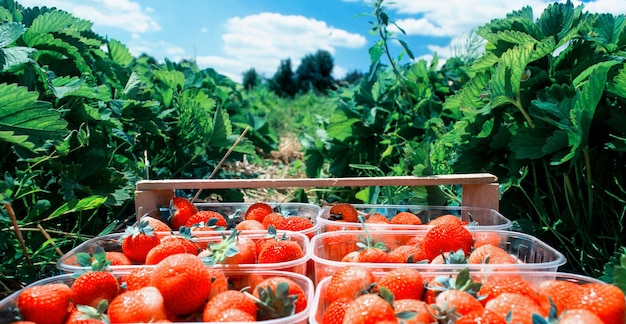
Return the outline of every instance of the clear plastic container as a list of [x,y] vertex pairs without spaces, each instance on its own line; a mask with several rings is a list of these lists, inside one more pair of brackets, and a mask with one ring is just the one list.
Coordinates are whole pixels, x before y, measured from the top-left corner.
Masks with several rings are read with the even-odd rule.
[[[308,300],[307,307],[300,312],[288,317],[277,319],[262,321],[258,323],[271,324],[306,324],[311,310],[314,298],[314,284],[308,277],[292,272],[269,270],[238,270],[224,269],[224,274],[229,278],[235,278],[239,276],[243,276],[256,275],[255,280],[268,278],[275,276],[282,276],[290,279],[303,288]],[[17,304],[17,299],[22,290],[17,291],[0,301],[0,318],[3,324],[7,319],[9,323],[18,314],[14,311]],[[37,286],[53,283],[63,283],[71,285],[76,278],[74,274],[61,274],[63,275],[54,276],[37,281],[26,287]],[[128,271],[113,271],[112,273],[120,277],[123,283],[124,276],[128,274]]]
[[[273,208],[271,209],[279,210],[282,215],[289,216],[298,216],[310,219],[314,226],[305,230],[297,231],[306,235],[311,239],[314,235],[319,232],[320,225],[317,221],[322,211],[321,207],[313,204],[301,203],[283,203],[265,202]],[[243,220],[243,218],[247,210],[253,203],[196,203],[197,210],[209,210],[217,212],[226,218],[230,217]],[[147,213],[154,217],[159,213]],[[179,229],[172,229],[175,233]],[[163,235],[167,233],[159,233]]]
[[[388,230],[395,229],[403,230],[412,229],[427,229],[433,226],[425,225],[429,221],[443,215],[450,214],[457,216],[464,222],[475,222],[471,226],[483,229],[498,230],[505,230],[511,228],[512,222],[497,211],[493,209],[473,207],[457,206],[431,206],[409,205],[385,205],[363,204],[352,204],[360,214],[367,215],[378,213],[390,219],[398,213],[407,211],[417,215],[420,218],[423,225],[413,225],[375,224],[375,228]],[[330,209],[333,207],[328,205],[323,207],[317,223],[319,223],[321,232],[336,230],[355,230],[362,229],[363,224],[350,222],[351,223],[342,222],[330,219]]]
[[[536,290],[544,280],[563,280],[573,282],[578,284],[593,283],[604,283],[597,279],[576,274],[560,272],[544,271],[520,271],[510,273],[519,276],[525,280],[529,281]],[[330,281],[330,276],[320,281],[316,287],[315,297],[309,319],[309,324],[317,324],[321,322],[324,313],[329,303],[324,299],[326,288]],[[480,278],[480,282],[486,282],[492,274],[502,275],[506,272],[497,272],[499,273],[481,271],[471,272],[472,278]],[[439,276],[450,276],[452,272],[421,272],[424,281],[430,280]],[[374,274],[378,277],[382,276],[385,272],[377,272]]]
[[[303,250],[303,256],[298,259],[290,261],[277,263],[255,264],[241,264],[237,265],[223,264],[218,264],[213,267],[224,269],[252,271],[253,270],[279,270],[293,272],[306,275],[309,258],[310,241],[307,235],[298,232],[284,231],[278,231],[277,234],[280,238],[285,233],[290,240],[297,242]],[[90,239],[82,243],[67,253],[57,261],[57,268],[64,272],[81,272],[87,269],[81,266],[76,259],[76,255],[81,252],[92,254],[97,246],[103,247],[105,251],[122,251],[121,246],[123,237],[123,233],[116,233]],[[212,243],[221,241],[223,235],[227,237],[230,232],[215,232],[215,234],[208,236],[202,236],[197,238],[198,243],[202,246]],[[268,232],[242,232],[239,237],[245,237],[254,240],[260,240],[265,238]],[[114,271],[129,271],[141,265],[120,265],[109,267]]]
[[[558,267],[566,263],[566,259],[563,254],[540,240],[528,234],[516,232],[499,230],[471,230],[472,233],[489,232],[497,233],[500,240],[500,247],[504,249],[518,261],[513,264],[438,264],[416,263],[357,263],[379,271],[387,271],[392,268],[403,267],[412,267],[422,271],[455,271],[466,267],[473,271],[489,270],[512,271],[556,271]],[[317,235],[311,240],[310,256],[314,266],[314,274],[316,283],[329,276],[338,268],[348,263],[340,261],[346,254],[359,249],[356,244],[363,237],[365,232],[360,230],[324,232]],[[368,231],[373,240],[383,242],[390,250],[398,246],[403,245],[415,237],[422,238],[426,235],[426,231],[396,230],[382,230],[378,231]]]

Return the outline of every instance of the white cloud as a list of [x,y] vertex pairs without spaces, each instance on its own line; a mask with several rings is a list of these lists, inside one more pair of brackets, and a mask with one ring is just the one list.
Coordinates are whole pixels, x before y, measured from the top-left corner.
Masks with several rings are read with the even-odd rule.
[[206,33],[210,31],[209,30],[207,27],[202,27],[201,30],[202,33]]
[[93,22],[95,26],[102,26],[118,28],[135,33],[142,33],[161,30],[161,26],[156,21],[150,14],[155,11],[151,8],[142,8],[140,4],[134,1],[128,0],[20,0],[19,3],[26,7],[42,6],[55,7],[69,12],[76,16]]
[[180,55],[184,55],[185,53],[185,49],[180,47],[172,46],[170,46],[165,48],[165,51],[168,56]]
[[225,26],[226,33],[221,36],[224,43],[223,50],[228,58],[221,58],[213,56],[201,57],[196,57],[199,67],[212,67],[235,80],[241,80],[241,74],[248,69],[254,67],[258,73],[270,76],[275,72],[282,60],[290,58],[293,69],[297,68],[302,57],[322,49],[333,55],[338,47],[351,48],[359,48],[366,45],[366,40],[364,36],[329,26],[325,22],[297,15],[284,15],[268,12],[242,17],[235,17],[228,20]]

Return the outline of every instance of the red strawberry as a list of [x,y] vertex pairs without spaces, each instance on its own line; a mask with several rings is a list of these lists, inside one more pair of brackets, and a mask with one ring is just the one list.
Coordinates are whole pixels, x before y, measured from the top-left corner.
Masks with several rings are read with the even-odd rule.
[[276,212],[272,212],[264,217],[262,223],[265,229],[269,229],[269,228],[272,224],[275,228],[281,222],[282,222],[285,217],[281,214]]
[[556,309],[558,315],[565,310],[568,306],[568,299],[578,293],[579,290],[581,289],[579,284],[569,281],[565,280],[553,279],[548,279],[541,282],[537,290],[540,295],[544,295],[550,298]]
[[254,300],[246,295],[245,293],[238,290],[226,290],[210,298],[204,307],[202,319],[206,322],[213,322],[218,318],[220,313],[233,308],[238,309],[252,316],[256,321],[257,310],[258,308]]
[[209,230],[222,230],[226,229],[227,225],[227,221],[225,217],[221,214],[215,211],[207,210],[200,210],[194,214],[189,218],[184,226],[186,227],[193,228],[194,231]]
[[375,277],[369,268],[356,265],[349,265],[337,269],[332,275],[326,290],[326,302],[332,302],[340,298],[349,298],[353,300],[363,293],[364,291],[368,291],[371,285],[375,282]]
[[358,297],[350,304],[346,310],[343,323],[346,324],[374,324],[389,321],[392,323],[397,323],[397,320],[391,304],[377,294],[366,294]]
[[106,251],[106,259],[110,261],[110,265],[114,266],[127,265],[132,265],[133,261],[127,256],[122,252],[116,251]]
[[388,218],[379,213],[375,213],[371,215],[369,215],[369,216],[365,222],[367,224],[389,224],[390,222]]
[[77,257],[82,266],[89,266],[90,270],[79,275],[73,283],[71,287],[71,296],[72,302],[76,305],[86,305],[96,308],[101,301],[105,300],[109,302],[119,294],[120,290],[119,282],[115,275],[108,271],[110,261],[106,260],[106,254],[102,247],[97,246],[92,257],[87,253],[82,252],[77,254]]
[[470,312],[464,315],[458,320],[454,324],[478,324],[482,323],[497,324],[507,324],[505,318],[491,311],[486,309],[481,309],[483,310],[478,310]]
[[591,311],[586,309],[573,309],[567,310],[558,318],[558,324],[603,324],[608,323],[603,321],[600,317]]
[[90,306],[80,305],[76,306],[70,313],[68,318],[64,324],[104,324],[109,322],[108,316],[105,313],[108,307],[108,302],[101,302],[96,309]]
[[458,216],[450,214],[445,214],[437,217],[427,222],[427,225],[431,225],[434,226],[442,224],[454,224],[463,225],[461,218]]
[[261,305],[258,314],[259,320],[265,320],[283,317],[299,313],[306,309],[309,301],[307,294],[302,287],[292,280],[285,277],[275,276],[265,279],[257,284],[253,291],[253,295],[263,304],[271,307],[271,310]]
[[235,229],[240,231],[247,230],[253,230],[260,231],[265,230],[265,228],[262,223],[256,220],[251,219],[249,220],[244,220],[239,223],[235,226]]
[[496,232],[487,231],[485,232],[475,232],[473,233],[474,241],[474,247],[477,248],[487,244],[492,245],[498,247],[500,246],[501,239],[499,234]]
[[222,270],[214,268],[207,268],[211,278],[211,290],[209,295],[209,299],[218,294],[229,289],[229,283],[228,279]]
[[115,298],[109,305],[107,313],[111,323],[145,323],[154,322],[167,319],[166,311],[163,296],[157,288],[151,286],[147,286],[136,290],[128,291],[122,293]]
[[241,231],[233,230],[227,238],[223,235],[220,241],[209,244],[205,250],[201,251],[198,255],[204,263],[208,265],[223,264],[255,264],[257,261],[256,243],[251,239],[244,236],[240,236]]
[[505,292],[512,293],[516,293],[527,296],[537,303],[538,301],[538,294],[529,282],[518,276],[492,276],[490,279],[483,282],[478,295],[482,297],[481,302],[484,306],[490,300]]
[[387,289],[393,294],[396,300],[407,299],[421,299],[424,288],[424,283],[420,272],[414,268],[402,267],[400,268],[396,268],[384,274],[382,278],[378,282],[378,287]]
[[424,260],[428,261],[425,253],[421,247],[414,245],[402,245],[389,252],[389,256],[390,262],[395,263],[414,263],[419,262]]
[[476,297],[465,291],[461,290],[452,289],[450,290],[446,290],[437,295],[435,301],[437,305],[442,309],[446,308],[450,309],[455,308],[455,311],[460,314],[463,315],[473,311],[483,311],[484,307],[476,298]]
[[405,211],[404,212],[400,212],[391,218],[390,223],[390,224],[405,225],[420,225],[422,224],[421,220],[418,216],[413,213]]
[[274,237],[266,240],[260,245],[260,249],[258,254],[257,261],[259,264],[274,263],[286,262],[300,259],[305,256],[302,248],[296,241],[292,241],[284,234],[280,237],[276,237],[276,234],[270,230],[270,234]]
[[240,309],[236,308],[232,308],[221,311],[214,309],[207,309],[203,315],[203,322],[212,322],[210,323],[219,322],[235,322],[239,323],[244,322],[256,322],[256,316],[248,313]]
[[340,220],[348,222],[358,222],[358,212],[352,204],[348,203],[336,203],[330,208],[329,213],[329,220]]
[[125,277],[126,290],[136,290],[144,287],[150,284],[153,267],[142,266],[134,269]]
[[534,300],[528,296],[516,293],[505,292],[492,299],[485,305],[485,309],[491,311],[508,320],[510,323],[531,324],[533,323],[532,318],[533,314],[537,314],[541,316],[547,316],[544,312]]
[[169,210],[170,214],[168,221],[170,227],[174,230],[178,230],[181,226],[185,226],[187,222],[191,216],[198,212],[197,207],[189,200],[185,198],[181,197],[174,197],[170,202]]
[[393,305],[394,310],[397,316],[403,313],[409,313],[413,315],[411,318],[403,319],[401,323],[406,324],[415,324],[434,323],[437,321],[432,317],[438,313],[433,307],[429,305],[425,302],[419,299],[403,299],[399,300],[394,300]]
[[516,263],[516,259],[505,250],[500,247],[489,244],[485,244],[475,248],[469,255],[467,259],[467,264],[512,264]]
[[322,320],[321,320],[320,324],[342,324],[345,313],[346,310],[352,301],[352,299],[348,298],[341,298],[334,301],[327,306],[322,316]]
[[199,252],[200,246],[192,238],[190,232],[190,228],[180,227],[179,235],[164,237],[159,244],[151,249],[146,256],[145,264],[149,265],[153,265],[158,263],[166,257],[170,255],[181,253],[187,253],[197,255]]
[[624,293],[615,285],[599,283],[588,283],[582,285],[579,291],[572,294],[568,299],[568,309],[586,309],[591,311],[597,315],[606,323],[624,323],[626,320],[626,303]]
[[149,225],[148,220],[141,219],[137,226],[131,226],[127,228],[122,240],[122,250],[124,254],[134,261],[140,264],[145,264],[145,259],[149,251],[160,243],[160,238],[153,235],[153,227]]
[[461,225],[445,224],[437,225],[428,230],[423,239],[423,247],[430,261],[442,253],[462,249],[465,255],[469,255],[471,251],[474,242],[471,232]]
[[246,211],[244,218],[246,220],[255,220],[262,223],[265,216],[273,212],[272,207],[268,204],[264,202],[257,202],[250,205]]
[[17,299],[17,307],[21,313],[23,321],[29,321],[41,324],[59,324],[63,323],[68,315],[68,310],[70,303],[70,287],[65,284],[57,283],[52,284],[48,284],[28,287],[22,290]]
[[211,276],[203,262],[196,255],[183,253],[171,255],[165,258],[154,267],[151,281],[151,285],[159,289],[162,295],[168,312],[175,315],[182,315],[191,313],[200,309],[206,301],[211,291]]
[[170,232],[173,230],[166,223],[158,219],[148,216],[144,216],[140,219],[143,220],[147,220],[149,225],[153,228],[153,232]]
[[[305,217],[297,216],[290,216],[286,217],[276,225],[276,229],[282,230],[297,231],[302,231],[310,229],[314,226],[313,222],[309,219]],[[309,235],[312,237],[312,233]]]

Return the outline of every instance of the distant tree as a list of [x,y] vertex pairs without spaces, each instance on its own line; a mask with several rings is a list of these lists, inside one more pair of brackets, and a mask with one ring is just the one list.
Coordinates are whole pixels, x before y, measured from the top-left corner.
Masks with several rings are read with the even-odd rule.
[[288,59],[282,60],[276,72],[272,78],[269,83],[269,87],[271,91],[282,97],[292,97],[296,94],[297,90],[296,85],[294,79],[294,74],[291,67],[291,58],[286,58]]
[[347,73],[344,78],[343,81],[350,85],[354,84],[361,79],[364,75],[364,73],[360,71],[356,70],[354,70]]
[[259,75],[254,68],[250,68],[250,69],[244,72],[243,75],[242,83],[245,89],[247,90],[251,90],[255,88],[260,82],[260,77]]
[[334,81],[331,75],[334,66],[333,57],[328,51],[323,50],[319,50],[314,54],[307,54],[302,60],[296,72],[296,83],[299,91],[305,92],[311,90],[315,90],[319,92],[324,92],[333,87]]

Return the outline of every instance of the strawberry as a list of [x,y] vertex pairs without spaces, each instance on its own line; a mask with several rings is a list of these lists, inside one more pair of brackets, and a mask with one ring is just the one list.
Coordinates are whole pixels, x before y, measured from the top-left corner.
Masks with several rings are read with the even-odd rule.
[[500,246],[501,239],[499,234],[497,232],[485,231],[486,232],[478,231],[480,232],[476,232],[472,233],[472,234],[474,238],[474,247],[477,248],[487,244],[492,245],[498,247]]
[[[436,297],[443,292],[449,290],[459,290],[467,292],[474,297],[477,298],[479,292],[483,283],[473,281],[470,275],[468,268],[463,268],[457,273],[455,278],[451,275],[447,276],[438,276],[432,279],[425,284],[426,292],[424,298],[425,301],[430,304],[436,304]],[[481,300],[484,297],[480,297]]]
[[72,302],[76,305],[86,305],[96,308],[101,301],[105,300],[109,302],[119,294],[120,290],[118,279],[112,273],[107,270],[110,263],[106,258],[106,253],[102,247],[97,246],[92,256],[83,252],[76,254],[80,264],[85,267],[90,267],[90,270],[79,275],[73,283],[70,290]]
[[367,224],[389,224],[390,222],[388,218],[379,213],[375,213],[368,216],[365,222]]
[[223,234],[220,241],[209,244],[205,250],[200,252],[198,255],[204,263],[208,265],[223,264],[253,264],[257,263],[257,258],[256,243],[250,238],[240,236],[241,231],[234,230],[227,237]]
[[190,232],[191,228],[181,227],[178,235],[168,236],[162,239],[159,244],[151,249],[146,256],[145,264],[150,265],[154,265],[158,263],[166,257],[170,255],[181,253],[187,253],[197,255],[199,252],[200,246],[193,239]]
[[292,241],[284,234],[281,238],[276,237],[266,240],[261,246],[257,260],[258,264],[277,263],[286,262],[300,259],[304,257],[304,253],[303,249],[296,241]]
[[332,275],[326,289],[326,298],[327,302],[332,302],[337,299],[342,298],[349,298],[353,300],[364,292],[368,291],[371,285],[375,282],[375,277],[369,268],[356,265],[349,265],[337,269]]
[[236,308],[231,308],[220,311],[213,309],[207,309],[203,315],[203,322],[212,322],[210,323],[219,322],[235,322],[239,323],[244,322],[256,322],[256,316],[248,313],[240,309]]
[[259,307],[258,320],[266,320],[285,317],[299,313],[305,310],[309,301],[306,293],[302,287],[292,280],[288,278],[277,276],[273,276],[265,279],[256,285],[252,295],[258,300],[257,304]]
[[185,198],[181,197],[173,197],[170,202],[168,223],[173,230],[178,230],[181,226],[185,226],[187,222],[191,216],[198,212],[197,207],[189,200]]
[[244,220],[239,223],[235,226],[235,229],[240,231],[249,230],[253,230],[260,231],[265,230],[265,228],[262,223],[258,221],[253,219],[248,219],[250,220]]
[[203,230],[225,230],[227,227],[227,221],[225,217],[221,214],[215,211],[207,210],[200,210],[191,216],[187,221],[184,226],[190,228],[193,226],[194,231]]
[[424,288],[424,283],[420,272],[414,268],[402,267],[400,268],[395,268],[388,272],[387,271],[378,282],[377,286],[380,288],[384,288],[390,291],[394,296],[396,300],[407,299],[421,299]]
[[211,277],[206,267],[197,255],[184,253],[171,255],[165,258],[154,267],[151,281],[151,285],[155,287],[161,292],[168,312],[174,315],[181,315],[188,314],[200,309],[203,306],[209,295],[211,290]]
[[110,261],[110,265],[112,266],[129,265],[133,265],[133,261],[127,256],[122,252],[116,251],[106,251],[106,259]]
[[109,323],[109,318],[105,313],[109,305],[107,301],[103,300],[103,301],[99,303],[97,308],[91,307],[92,306],[79,305],[75,308],[71,310],[69,316],[64,324],[102,324]]
[[419,299],[401,299],[399,300],[394,300],[393,304],[392,304],[397,317],[401,317],[400,314],[410,314],[409,318],[403,319],[401,323],[406,324],[414,324],[433,323],[437,323],[433,316],[438,313],[433,307],[429,305],[425,302]]
[[229,284],[228,279],[222,270],[214,268],[207,268],[211,278],[211,290],[209,295],[209,299],[218,294],[229,289]]
[[424,260],[428,261],[425,253],[421,247],[414,245],[401,245],[389,252],[389,256],[390,262],[395,263],[414,263],[419,262]]
[[398,213],[394,216],[391,219],[389,223],[391,224],[402,225],[420,225],[422,224],[421,220],[418,216],[413,213],[407,211],[403,211]]
[[429,229],[425,235],[423,241],[423,246],[429,260],[433,259],[442,253],[462,249],[465,255],[469,255],[473,245],[473,238],[471,232],[461,225],[447,224],[440,224]]
[[[375,263],[390,263],[390,258],[387,249],[384,243],[380,242],[375,242],[370,235],[368,228],[365,226],[363,227],[365,235],[364,240],[356,244],[361,249],[358,253],[357,260],[358,262]],[[363,224],[365,224],[365,219],[363,216],[359,216],[359,221]]]
[[246,211],[244,218],[246,220],[255,220],[262,223],[265,216],[273,212],[272,207],[268,204],[264,202],[257,202],[250,205]]
[[539,301],[537,293],[530,283],[518,276],[493,276],[483,282],[478,293],[482,298],[481,302],[484,305],[492,299],[503,293],[517,293],[528,297],[537,303]]
[[140,219],[143,220],[147,220],[149,225],[153,228],[153,232],[172,232],[172,229],[164,222],[156,218],[148,216],[144,216]]
[[166,311],[163,297],[159,290],[152,286],[147,286],[136,290],[125,291],[113,299],[109,305],[107,313],[111,323],[143,323],[154,322],[167,319]]
[[485,244],[475,248],[469,255],[467,259],[467,264],[512,264],[516,263],[516,259],[505,250],[500,247],[489,244]]
[[391,304],[377,294],[365,294],[356,298],[348,307],[345,314],[343,324],[374,324],[386,321],[392,321],[392,323],[397,323],[395,314]]
[[[298,216],[290,216],[286,217],[276,225],[276,229],[282,230],[297,231],[304,231],[313,228],[314,224],[309,218]],[[313,233],[309,233],[309,238],[313,237]]]
[[456,251],[451,251],[442,253],[430,261],[430,264],[466,264],[468,263],[464,253],[463,249],[460,249]]
[[342,324],[344,316],[345,316],[345,312],[349,305],[352,301],[352,299],[346,298],[341,298],[336,300],[329,304],[324,311],[320,324]]
[[454,224],[463,225],[461,218],[458,216],[450,214],[445,214],[437,217],[427,222],[427,225],[436,226],[436,225],[445,224]]
[[600,317],[591,311],[586,309],[573,309],[567,310],[558,318],[558,324],[601,324],[608,323],[603,321]]
[[255,321],[258,308],[253,299],[248,297],[244,292],[237,290],[226,290],[209,299],[209,300],[204,307],[202,319],[206,322],[210,322],[215,321],[216,318],[219,317],[219,313],[232,308],[238,309],[252,316]]
[[443,309],[447,307],[451,309],[455,307],[455,310],[458,314],[463,315],[473,311],[483,311],[484,307],[476,298],[466,291],[460,290],[453,289],[449,290],[446,290],[438,294],[435,300],[436,305]]
[[537,291],[540,295],[544,295],[548,297],[552,302],[556,308],[557,314],[559,314],[565,310],[568,306],[568,299],[572,296],[576,294],[581,289],[578,284],[570,281],[555,279],[550,279],[544,280],[539,284]]
[[496,324],[507,324],[505,318],[491,311],[486,309],[481,309],[483,310],[478,310],[470,312],[464,315],[458,320],[454,324],[479,324],[483,323]]
[[149,251],[160,243],[160,238],[153,234],[153,227],[149,225],[149,221],[142,218],[136,226],[128,226],[122,239],[122,250],[124,254],[137,263],[141,264],[145,264],[145,259]]
[[586,309],[591,311],[597,315],[606,323],[624,323],[626,319],[626,303],[624,293],[615,285],[599,283],[588,283],[580,286],[580,290],[571,294],[568,300],[568,304],[567,309]]
[[264,217],[262,223],[262,224],[266,230],[267,229],[271,226],[277,227],[277,225],[281,222],[282,222],[285,217],[281,214],[276,212],[272,212]]
[[486,302],[485,309],[486,309],[495,313],[504,318],[506,318],[509,323],[532,324],[533,313],[541,316],[545,316],[544,312],[531,297],[517,293],[505,292]]
[[148,286],[150,283],[153,267],[142,266],[133,269],[129,272],[124,281],[126,285],[126,290],[136,290],[143,287]]
[[22,321],[29,321],[41,324],[59,324],[63,323],[68,315],[68,309],[70,305],[71,294],[69,285],[58,283],[51,283],[42,285],[27,287],[22,290],[17,299],[17,306],[22,316]]
[[348,203],[336,203],[330,208],[329,213],[329,220],[342,220],[348,222],[358,222],[358,212],[352,204]]

